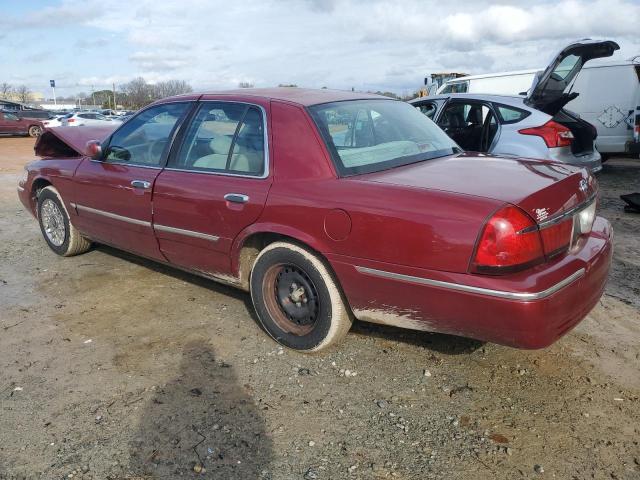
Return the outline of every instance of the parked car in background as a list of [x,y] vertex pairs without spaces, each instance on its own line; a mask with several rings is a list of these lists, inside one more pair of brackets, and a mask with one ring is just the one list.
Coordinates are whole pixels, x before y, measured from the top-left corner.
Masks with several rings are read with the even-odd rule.
[[66,113],[68,114],[56,115],[55,114],[54,118],[48,120],[44,120],[42,123],[45,128],[49,128],[62,126],[62,121],[64,118],[68,118],[72,116],[74,114],[70,113]]
[[466,150],[504,155],[510,155],[544,159],[585,167],[595,172],[601,169],[601,157],[595,146],[597,132],[595,126],[562,107],[577,96],[566,90],[585,63],[591,59],[612,55],[619,47],[615,42],[584,40],[570,45],[561,51],[539,78],[526,96],[507,96],[476,94],[457,94],[439,95],[414,99],[410,103],[436,122],[453,140]]
[[18,110],[10,112],[14,114],[19,118],[28,119],[35,119],[43,121],[53,118],[54,116],[50,111],[46,110],[26,109],[22,110]]
[[[597,59],[583,66],[571,86],[571,92],[580,94],[566,104],[565,109],[575,113],[581,118],[595,126],[598,134],[596,141],[596,149],[606,158],[612,154],[639,154],[640,150],[640,62],[640,55],[626,60],[617,59],[613,60]],[[438,89],[438,94],[460,93],[514,95],[526,95],[540,69],[534,69],[515,72],[505,72],[462,77],[450,80]]]
[[79,111],[66,116],[61,119],[61,126],[96,126],[110,124],[114,121],[97,112],[91,112]]
[[38,219],[45,241],[54,252],[65,257],[87,251],[94,240],[249,291],[259,319],[267,333],[284,346],[305,352],[323,350],[346,336],[353,318],[415,329],[450,333],[529,349],[548,346],[578,323],[598,301],[603,291],[612,256],[612,230],[606,219],[596,216],[597,181],[586,169],[545,161],[464,153],[441,129],[408,104],[376,95],[338,91],[285,88],[277,89],[243,89],[215,94],[193,94],[164,99],[147,107],[111,133],[110,127],[46,130],[35,147],[42,159],[29,164],[18,186],[20,201]]
[[37,137],[42,133],[43,127],[42,123],[38,119],[20,118],[13,112],[0,111],[0,135],[28,135],[32,137]]

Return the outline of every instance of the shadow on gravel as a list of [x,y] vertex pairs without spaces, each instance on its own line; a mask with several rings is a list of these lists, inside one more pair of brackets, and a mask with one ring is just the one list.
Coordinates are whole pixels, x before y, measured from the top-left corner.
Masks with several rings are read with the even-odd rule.
[[470,354],[482,347],[486,343],[477,340],[450,335],[411,330],[404,329],[395,327],[356,321],[353,325],[351,333],[359,334],[391,341],[409,344],[449,355],[459,355]]
[[[486,343],[471,339],[449,335],[410,330],[388,326],[355,321],[350,332],[398,342],[411,344],[444,354],[454,355],[471,353],[482,347]],[[104,245],[95,245],[93,248],[106,254],[111,255],[183,281],[209,289],[239,300],[244,303],[247,313],[260,329],[264,330],[255,313],[249,294],[232,287],[193,274]]]
[[158,389],[142,415],[138,431],[130,446],[130,464],[128,470],[139,478],[176,478],[191,477],[198,472],[206,474],[202,478],[239,479],[269,478],[266,472],[272,456],[272,442],[266,434],[265,425],[257,407],[242,386],[238,385],[231,365],[216,361],[211,345],[201,341],[195,341],[186,345],[183,351],[180,372],[177,377]]

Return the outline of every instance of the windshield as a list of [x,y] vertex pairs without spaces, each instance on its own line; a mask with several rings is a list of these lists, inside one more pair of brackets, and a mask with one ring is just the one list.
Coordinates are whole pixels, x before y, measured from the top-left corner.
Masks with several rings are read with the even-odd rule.
[[357,100],[316,105],[309,108],[332,156],[340,175],[344,176],[375,172],[399,166],[448,155],[461,151],[457,145],[436,125],[412,106],[403,102],[391,100]]

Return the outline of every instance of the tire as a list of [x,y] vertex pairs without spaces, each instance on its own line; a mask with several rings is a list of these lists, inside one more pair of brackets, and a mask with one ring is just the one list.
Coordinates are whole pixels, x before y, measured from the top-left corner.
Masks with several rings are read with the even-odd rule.
[[347,335],[352,323],[352,318],[334,276],[322,260],[301,246],[287,242],[275,242],[263,249],[255,260],[250,279],[250,289],[253,305],[262,326],[275,341],[291,349],[303,352],[317,352],[328,348],[340,342]]
[[49,247],[57,254],[61,256],[73,256],[86,252],[91,246],[91,242],[80,234],[76,228],[71,224],[68,213],[58,191],[53,186],[47,186],[38,193],[37,202],[37,214],[42,234]]
[[42,127],[41,127],[37,125],[33,125],[29,127],[28,132],[28,133],[30,137],[38,137],[41,135],[42,131]]

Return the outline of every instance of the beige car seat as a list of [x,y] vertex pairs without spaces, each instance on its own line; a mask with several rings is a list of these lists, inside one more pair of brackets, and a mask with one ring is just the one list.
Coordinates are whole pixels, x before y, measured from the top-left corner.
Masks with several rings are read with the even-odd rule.
[[194,167],[207,169],[224,170],[226,167],[227,158],[232,143],[232,139],[226,136],[220,136],[211,140],[209,144],[210,148],[213,153],[207,155],[199,158],[193,164]]
[[[225,170],[227,159],[232,140],[228,137],[222,136],[212,139],[209,145],[212,153],[197,159],[193,164],[194,167],[218,170]],[[230,168],[231,171],[251,173],[258,173],[262,171],[262,156],[259,152],[251,151],[237,144],[234,147],[234,152],[231,157]]]

